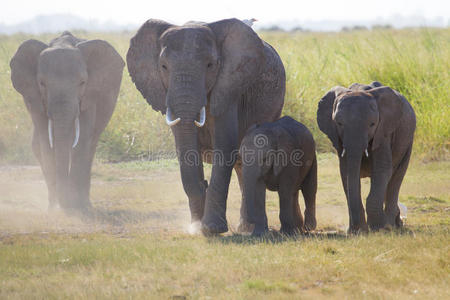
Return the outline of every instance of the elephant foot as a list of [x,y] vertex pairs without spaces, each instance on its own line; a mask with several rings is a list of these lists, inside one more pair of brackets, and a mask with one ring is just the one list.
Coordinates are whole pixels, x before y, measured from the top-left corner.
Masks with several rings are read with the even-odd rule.
[[315,229],[317,224],[316,219],[314,215],[306,214],[305,215],[304,229],[307,231],[311,231]]
[[225,219],[224,221],[214,222],[215,221],[210,221],[208,222],[202,221],[201,228],[202,233],[206,236],[216,235],[219,234],[224,233],[228,231],[228,227],[227,222]]
[[263,236],[264,235],[269,232],[268,225],[266,224],[256,224],[254,225],[252,224],[254,228],[253,229],[251,232],[251,235],[257,237]]
[[298,234],[302,234],[303,233],[303,229],[300,227],[288,226],[284,226],[282,225],[280,229],[280,233],[281,233],[288,236],[293,236]]
[[224,198],[224,196],[213,189],[210,186],[207,191],[207,194],[204,213],[201,223],[202,223],[202,233],[207,236],[212,235],[224,233],[228,231],[228,226],[226,218],[226,194]]
[[256,237],[261,237],[263,236],[269,232],[268,230],[254,230],[251,235],[251,236]]
[[383,210],[382,212],[372,213],[368,213],[367,216],[367,222],[371,231],[377,231],[385,227],[388,223],[387,217]]
[[347,234],[351,235],[355,235],[364,234],[368,233],[368,227],[366,223],[364,223],[362,224],[352,225],[348,228],[347,233]]
[[250,223],[247,221],[241,218],[240,221],[240,222],[237,228],[237,232],[240,233],[251,233],[254,231],[255,227],[255,225]]

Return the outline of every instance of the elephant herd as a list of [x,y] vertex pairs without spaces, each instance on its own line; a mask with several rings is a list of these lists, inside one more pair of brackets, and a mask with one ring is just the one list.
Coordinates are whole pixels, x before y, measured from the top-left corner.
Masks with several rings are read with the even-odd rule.
[[[192,224],[199,227],[204,234],[216,234],[228,231],[226,216],[227,197],[232,170],[236,172],[242,194],[239,230],[259,235],[268,231],[265,203],[265,189],[279,191],[281,231],[288,234],[314,230],[316,226],[317,163],[313,136],[305,126],[288,116],[280,118],[284,102],[286,79],[283,63],[274,48],[260,38],[248,25],[237,19],[227,19],[211,23],[191,22],[178,26],[159,20],[151,19],[143,24],[131,40],[126,58],[128,70],[136,87],[153,109],[164,114],[174,136],[184,191],[188,197]],[[67,31],[48,44],[35,40],[28,40],[21,44],[10,63],[13,86],[23,97],[34,126],[32,149],[41,166],[48,189],[49,208],[61,207],[66,212],[89,212],[91,205],[89,198],[91,167],[100,135],[107,125],[115,108],[125,63],[113,47],[104,40],[80,40]],[[348,88],[334,87],[319,101],[317,115],[318,127],[329,137],[339,156],[341,178],[349,210],[349,231],[353,233],[402,225],[398,204],[399,190],[409,162],[415,128],[415,114],[407,100],[396,91],[378,82],[369,85],[353,84]],[[360,181],[362,177],[371,177],[371,188],[366,202],[367,220],[361,198]],[[210,181],[205,180],[203,162],[212,164]],[[300,190],[305,201],[304,220],[298,201]]]

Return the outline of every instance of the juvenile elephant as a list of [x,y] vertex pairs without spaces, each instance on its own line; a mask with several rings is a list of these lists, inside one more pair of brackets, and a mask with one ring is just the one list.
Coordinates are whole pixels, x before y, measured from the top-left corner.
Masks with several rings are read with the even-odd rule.
[[348,88],[338,86],[329,91],[318,103],[317,119],[319,127],[330,139],[339,156],[341,177],[346,196],[349,209],[350,223],[349,231],[368,230],[360,192],[360,177],[371,177],[371,189],[366,201],[367,219],[369,226],[373,231],[387,226],[402,226],[398,204],[399,189],[407,169],[411,153],[416,122],[414,110],[409,103],[400,93],[378,82],[374,82],[369,85],[354,84]]
[[23,96],[27,109],[31,116],[34,127],[32,149],[40,164],[48,187],[49,208],[53,208],[59,204],[63,209],[83,211],[90,207],[89,193],[92,162],[99,137],[109,121],[115,107],[122,77],[124,61],[111,45],[101,40],[80,40],[68,32],[64,32],[61,36],[46,44],[37,40],[28,40],[21,44],[11,61],[11,77],[14,88]]
[[[284,103],[285,83],[285,73],[283,65],[276,51],[269,45],[260,39],[252,29],[237,19],[228,19],[210,23],[191,22],[179,27],[159,20],[151,19],[143,24],[131,41],[127,56],[128,69],[136,86],[153,109],[166,115],[166,121],[174,134],[184,190],[188,196],[192,222],[197,225],[201,219],[203,233],[222,233],[228,230],[226,215],[226,203],[231,173],[234,166],[240,182],[242,182],[239,165],[236,161],[240,142],[248,127],[256,123],[273,121],[279,118]],[[203,161],[213,164],[209,186],[204,178]],[[241,224],[246,224],[246,212],[242,205],[241,216]]]
[[[265,207],[265,194],[266,188],[272,191],[278,191],[280,204],[280,215],[281,227],[280,231],[289,234],[306,230],[312,230],[316,228],[315,207],[317,184],[317,165],[315,151],[315,145],[313,137],[309,130],[303,125],[290,117],[286,116],[274,122],[255,125],[250,128],[243,140],[239,151],[242,163],[244,199],[250,222],[254,224],[253,235],[259,235],[268,230],[267,218]],[[303,220],[298,201],[299,191],[301,189],[305,203],[305,223]]]

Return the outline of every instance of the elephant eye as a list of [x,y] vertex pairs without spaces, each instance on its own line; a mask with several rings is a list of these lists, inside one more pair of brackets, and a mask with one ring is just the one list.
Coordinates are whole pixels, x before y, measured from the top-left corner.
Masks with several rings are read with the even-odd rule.
[[337,122],[338,125],[341,126],[343,125],[341,122]]
[[370,125],[370,127],[376,126],[374,125],[376,124],[372,122]]
[[163,64],[162,67],[164,70],[167,70],[167,66]]
[[207,67],[210,68],[214,65],[210,62],[211,63],[208,63]]
[[80,84],[80,86],[82,86],[87,82],[84,81],[83,80]]

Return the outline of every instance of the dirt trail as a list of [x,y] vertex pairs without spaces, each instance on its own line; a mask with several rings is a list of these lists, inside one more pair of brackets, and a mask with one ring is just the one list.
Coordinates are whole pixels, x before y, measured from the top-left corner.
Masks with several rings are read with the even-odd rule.
[[[94,206],[93,217],[81,219],[77,217],[70,217],[59,211],[48,212],[47,189],[40,168],[36,166],[0,166],[0,235],[39,233],[82,233],[103,232],[107,233],[172,231],[177,232],[188,232],[190,219],[188,204],[177,170],[127,170],[119,166],[103,165],[94,166],[91,193],[91,198]],[[346,224],[346,208],[341,205],[331,203],[321,203],[318,196],[318,204],[317,216],[321,228],[329,230],[345,230]],[[239,220],[240,193],[237,181],[234,175],[230,187],[227,215],[231,232],[235,231],[235,227]],[[274,228],[279,227],[278,212],[278,194],[268,191],[267,198],[267,211],[270,225]],[[303,199],[299,203],[303,207]]]

